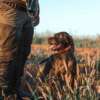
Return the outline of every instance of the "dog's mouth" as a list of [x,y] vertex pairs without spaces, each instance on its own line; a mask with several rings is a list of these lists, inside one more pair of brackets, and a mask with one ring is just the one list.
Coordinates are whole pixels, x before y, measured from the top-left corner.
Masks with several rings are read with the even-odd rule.
[[59,52],[59,51],[64,49],[65,47],[65,45],[63,43],[59,42],[57,38],[53,37],[49,37],[48,39],[48,43],[50,46],[49,47],[51,51],[55,51]]
[[62,49],[62,45],[60,44],[56,45],[50,45],[50,49],[53,51],[58,51]]

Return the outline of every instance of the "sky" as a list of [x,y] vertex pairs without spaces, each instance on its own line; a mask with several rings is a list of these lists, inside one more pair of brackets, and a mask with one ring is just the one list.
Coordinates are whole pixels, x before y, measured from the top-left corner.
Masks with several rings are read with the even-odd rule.
[[71,33],[72,35],[85,36],[91,35],[89,36],[95,36],[96,34],[100,34],[100,0],[39,0],[40,6],[40,24],[36,27],[36,31],[41,33],[42,32],[49,31],[54,32],[65,31]]

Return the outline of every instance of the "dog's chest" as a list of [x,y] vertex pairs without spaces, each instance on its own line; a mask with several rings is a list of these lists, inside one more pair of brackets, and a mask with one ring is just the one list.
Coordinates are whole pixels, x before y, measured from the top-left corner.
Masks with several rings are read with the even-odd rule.
[[[65,60],[64,57],[59,56],[61,57],[56,57],[54,58],[54,62],[51,70],[50,73],[51,77],[53,75],[54,76],[55,75],[56,76],[62,74],[66,73],[65,72],[65,68],[63,60]],[[51,74],[52,74],[52,75],[51,76]]]

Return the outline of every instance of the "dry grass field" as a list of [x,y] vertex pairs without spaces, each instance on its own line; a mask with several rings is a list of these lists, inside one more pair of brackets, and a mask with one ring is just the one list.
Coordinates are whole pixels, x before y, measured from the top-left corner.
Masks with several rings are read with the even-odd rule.
[[75,81],[75,88],[76,89],[72,90],[69,84],[64,84],[62,87],[59,81],[55,78],[51,79],[46,78],[46,79],[43,83],[39,78],[38,76],[41,72],[42,74],[43,67],[41,67],[45,65],[42,65],[37,68],[35,68],[38,63],[42,60],[50,55],[50,52],[48,48],[48,45],[39,45],[33,44],[32,47],[31,53],[29,57],[29,59],[30,63],[26,64],[26,69],[29,69],[24,72],[28,74],[27,75],[31,77],[32,83],[31,82],[31,86],[29,82],[28,85],[27,85],[31,94],[34,99],[35,100],[100,100],[99,98],[100,94],[100,83],[99,79],[100,75],[100,48],[76,48],[75,53],[75,54],[77,61],[77,77]]

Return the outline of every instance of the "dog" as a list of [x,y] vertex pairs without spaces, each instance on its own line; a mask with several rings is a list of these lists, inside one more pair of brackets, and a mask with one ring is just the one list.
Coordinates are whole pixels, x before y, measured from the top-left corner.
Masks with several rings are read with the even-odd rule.
[[[76,59],[74,53],[75,49],[73,40],[72,36],[68,35],[70,34],[66,32],[58,32],[60,33],[55,33],[54,36],[48,38],[49,50],[51,51],[51,55],[45,59],[44,59],[38,64],[33,68],[31,63],[30,62],[27,64],[26,65],[23,78],[22,79],[22,85],[21,87],[22,89],[18,91],[21,92],[21,96],[24,97],[27,95],[26,97],[31,97],[33,92],[38,85],[43,83],[47,79],[48,84],[51,84],[49,85],[52,89],[53,83],[55,81],[60,83],[60,88],[64,88],[62,87],[66,86],[71,90],[75,88],[75,84],[76,72]],[[41,68],[42,64],[44,65],[44,69],[41,70],[43,70],[39,75],[37,79],[37,75],[34,73],[38,73],[40,68]],[[39,79],[41,80],[36,80]],[[49,78],[46,78],[47,77]]]
[[70,33],[64,32],[57,32],[59,33],[55,33],[54,36],[48,38],[49,49],[51,50],[51,55],[48,59],[44,60],[46,61],[45,67],[43,71],[43,74],[41,78],[43,81],[45,77],[48,76],[50,80],[51,79],[54,78],[52,77],[56,78],[61,81],[62,79],[63,83],[64,83],[68,85],[73,89],[74,89],[74,85],[77,72],[76,74],[76,72],[77,68],[76,70],[76,59],[74,53],[75,49],[73,39],[71,35],[68,34]]

